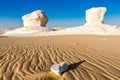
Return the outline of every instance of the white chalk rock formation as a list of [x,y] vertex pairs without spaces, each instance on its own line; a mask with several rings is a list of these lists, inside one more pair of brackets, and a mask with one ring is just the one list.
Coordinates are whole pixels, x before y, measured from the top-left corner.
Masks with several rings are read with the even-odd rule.
[[29,14],[23,16],[22,18],[24,27],[38,26],[40,26],[45,27],[48,21],[48,19],[44,12],[45,11],[40,10],[36,10],[38,11],[35,11]]
[[[48,20],[47,17],[46,17],[44,12],[40,10],[35,11],[22,17],[24,24],[23,22],[24,26],[25,27],[19,28],[17,28],[13,30],[7,31],[6,30],[4,34],[2,35],[5,36],[14,36],[19,37],[19,36],[23,37],[22,36],[26,37],[33,36],[49,36],[60,35],[77,34],[87,34],[104,35],[120,35],[120,28],[116,26],[114,26],[103,24],[104,20],[104,15],[106,11],[106,8],[104,7],[99,7],[97,8],[93,8],[86,10],[86,21],[85,25],[73,27],[74,28],[69,28],[61,29],[57,28],[55,32],[54,30],[56,29],[53,29],[45,27],[46,24]],[[51,68],[51,69],[53,72],[59,75],[63,72],[68,69],[67,64],[63,63],[57,65],[53,65]],[[66,68],[63,66],[64,64],[66,67]]]
[[44,32],[42,33],[52,31],[54,30],[52,28],[42,27],[34,27],[30,26],[32,27],[26,27],[18,28],[8,31],[4,33],[4,36],[17,36],[15,37],[20,36],[27,36],[25,37],[30,36],[35,36],[35,34],[40,33]]
[[55,73],[56,75],[61,76],[63,72],[67,71],[68,69],[68,65],[64,62],[63,62],[59,64],[55,64],[51,67],[51,71]]
[[40,33],[44,32],[42,33],[46,32],[53,31],[53,29],[45,27],[48,21],[48,19],[45,14],[42,10],[38,10],[36,11],[35,11],[29,14],[25,15],[22,17],[23,21],[23,23],[24,27],[18,28],[17,28],[13,30],[8,31],[3,34],[5,36],[19,36],[17,35],[22,36],[31,36],[29,35],[34,36],[35,36],[36,33]]
[[104,20],[104,15],[106,11],[106,8],[104,7],[96,7],[98,8],[93,8],[86,10],[86,25],[98,25],[103,24]]

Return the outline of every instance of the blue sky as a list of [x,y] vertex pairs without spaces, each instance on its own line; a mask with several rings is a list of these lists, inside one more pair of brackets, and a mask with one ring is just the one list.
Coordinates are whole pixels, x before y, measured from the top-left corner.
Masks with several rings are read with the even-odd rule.
[[105,15],[105,23],[108,24],[116,25],[120,25],[120,1],[118,0],[0,0],[0,27],[19,27],[23,26],[21,17],[26,14],[36,10],[44,10],[49,19],[49,21],[47,25],[49,27],[58,27],[73,26],[77,26],[81,25],[85,23],[85,10],[90,8],[93,7],[107,7],[107,13]]

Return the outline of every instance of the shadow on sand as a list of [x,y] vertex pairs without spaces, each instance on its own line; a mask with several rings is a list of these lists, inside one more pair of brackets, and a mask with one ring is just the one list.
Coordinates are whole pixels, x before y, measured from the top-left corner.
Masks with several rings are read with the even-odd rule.
[[62,73],[62,75],[66,72],[70,70],[73,70],[77,68],[78,67],[80,67],[78,66],[85,62],[85,60],[81,61],[80,61],[76,63],[73,63],[67,66],[70,68],[66,71]]
[[86,61],[84,60],[85,61],[80,61],[76,63],[70,64],[69,66],[69,70],[67,71],[75,69],[80,65]]

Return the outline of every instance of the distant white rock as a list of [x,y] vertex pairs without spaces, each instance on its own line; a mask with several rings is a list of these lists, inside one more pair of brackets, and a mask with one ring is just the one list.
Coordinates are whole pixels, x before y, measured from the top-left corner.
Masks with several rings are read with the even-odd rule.
[[98,8],[93,8],[86,10],[86,25],[96,25],[103,24],[104,20],[104,15],[106,11],[106,8],[104,7],[96,7]]
[[56,75],[61,76],[63,72],[67,71],[68,69],[68,65],[64,62],[63,62],[59,64],[55,64],[51,67],[51,71],[55,73]]
[[48,20],[47,16],[46,16],[44,11],[40,10],[36,10],[38,11],[35,11],[29,14],[24,15],[22,18],[24,27],[30,27],[33,26],[31,27],[36,26],[45,27],[48,21]]
[[[79,26],[60,29],[59,28],[55,29],[48,28],[46,27],[45,26],[48,20],[48,18],[46,17],[44,12],[40,10],[35,11],[22,17],[23,21],[24,27],[15,29],[10,31],[7,31],[2,35],[7,36],[12,36],[21,37],[25,36],[23,37],[44,36],[50,36],[61,35],[65,35],[82,34],[86,34],[103,35],[120,35],[120,28],[116,26],[114,26],[103,24],[104,22],[104,15],[106,11],[106,8],[104,7],[96,7],[98,8],[93,8],[86,10],[86,21],[85,25]],[[57,68],[61,70],[61,66],[57,66]],[[60,72],[55,72],[58,73]]]
[[32,36],[36,34],[34,33],[38,33],[39,31],[39,33],[44,32],[53,31],[53,29],[45,27],[48,21],[48,19],[44,12],[45,11],[40,10],[36,10],[38,11],[35,11],[29,14],[27,14],[22,17],[23,21],[23,23],[24,27],[14,29],[14,30],[7,31],[2,35],[7,36],[26,36],[26,37],[30,35],[32,35]]

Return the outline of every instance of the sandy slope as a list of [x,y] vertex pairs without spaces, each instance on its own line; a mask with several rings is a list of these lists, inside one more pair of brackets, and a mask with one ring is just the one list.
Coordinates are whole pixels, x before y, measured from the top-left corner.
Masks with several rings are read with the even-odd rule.
[[[0,40],[0,80],[119,80],[120,78],[120,36],[100,36],[80,35],[72,36],[60,36],[42,37],[38,37],[18,38],[9,38],[1,37]],[[62,75],[62,77],[59,77],[50,71],[50,67],[54,64],[56,63],[60,63],[62,61],[66,61],[70,68],[69,70]]]

